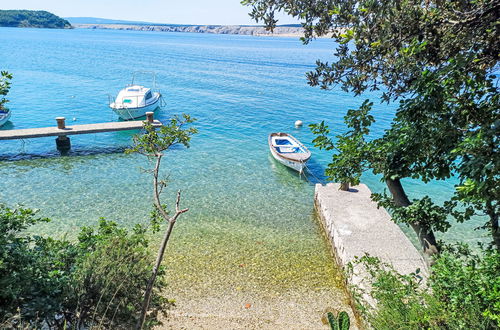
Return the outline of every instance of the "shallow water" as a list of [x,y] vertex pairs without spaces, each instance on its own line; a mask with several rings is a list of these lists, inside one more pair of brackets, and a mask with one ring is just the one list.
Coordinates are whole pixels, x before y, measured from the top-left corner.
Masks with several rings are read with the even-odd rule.
[[[0,68],[14,74],[9,106],[13,112],[11,123],[3,129],[53,126],[57,116],[65,116],[71,125],[116,120],[116,116],[107,108],[107,94],[116,94],[129,80],[133,70],[154,70],[167,104],[156,116],[163,121],[175,114],[187,113],[197,118],[199,133],[193,138],[191,149],[175,148],[165,158],[163,167],[172,182],[165,195],[172,204],[175,190],[183,188],[182,205],[191,210],[179,220],[168,256],[172,274],[186,274],[176,278],[177,283],[199,283],[202,288],[210,277],[219,285],[277,288],[326,288],[337,283],[338,273],[333,267],[328,250],[312,214],[314,182],[324,179],[322,173],[331,155],[311,147],[312,134],[306,127],[299,129],[293,127],[294,120],[303,120],[305,125],[325,120],[336,134],[343,129],[342,118],[347,109],[356,107],[364,100],[339,91],[323,91],[307,86],[304,73],[312,69],[316,59],[331,60],[332,41],[323,38],[303,47],[298,39],[241,36],[100,30],[60,30],[0,28]],[[140,170],[150,165],[143,156],[122,154],[134,131],[71,137],[72,150],[69,156],[59,157],[53,138],[0,142],[0,176],[3,180],[0,201],[11,205],[17,203],[40,209],[41,214],[54,219],[51,223],[35,228],[38,233],[73,236],[81,225],[92,225],[101,217],[129,225],[147,222],[152,203],[150,177]],[[310,167],[314,175],[307,180],[273,160],[267,149],[267,135],[274,131],[289,131],[313,150]],[[429,195],[439,201],[453,190],[454,181],[426,184],[408,182],[407,189],[411,196]],[[373,128],[374,134],[381,134],[392,118],[393,110],[377,104],[374,110],[377,121]],[[445,238],[472,241],[472,230],[479,222],[473,222],[454,228]],[[377,176],[366,174],[363,181],[375,192],[384,189]],[[307,270],[308,278],[301,276]]]

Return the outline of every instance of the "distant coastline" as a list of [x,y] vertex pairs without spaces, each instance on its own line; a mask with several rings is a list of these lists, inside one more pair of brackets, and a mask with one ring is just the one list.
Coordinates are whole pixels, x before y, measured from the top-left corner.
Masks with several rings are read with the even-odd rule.
[[93,29],[104,29],[123,30],[146,31],[169,32],[209,33],[212,34],[231,34],[242,35],[265,36],[295,37],[299,37],[303,36],[304,30],[301,26],[279,26],[275,28],[273,32],[268,31],[262,26],[230,25],[170,25],[154,24],[150,25],[144,24],[91,24],[73,23],[74,28]]
[[58,16],[46,11],[20,10],[0,10],[0,27],[10,27],[43,28],[66,29],[71,29],[72,27],[68,21]]

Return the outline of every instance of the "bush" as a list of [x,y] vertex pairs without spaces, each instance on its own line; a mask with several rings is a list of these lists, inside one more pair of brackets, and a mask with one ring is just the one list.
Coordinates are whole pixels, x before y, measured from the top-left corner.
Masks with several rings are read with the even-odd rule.
[[407,275],[398,274],[392,267],[381,263],[378,259],[366,256],[359,260],[368,271],[372,279],[372,289],[371,296],[375,301],[377,308],[372,307],[366,301],[359,301],[359,307],[368,323],[376,329],[500,329],[500,253],[494,250],[484,249],[481,254],[474,254],[467,248],[463,246],[447,246],[445,250],[435,261],[431,269],[432,274],[424,285],[418,273]]
[[[449,247],[435,263],[432,268],[433,272],[430,283],[434,296],[442,302],[447,309],[449,317],[455,320],[460,327],[468,327],[476,324],[487,328],[500,327],[500,253],[496,250],[484,249],[481,254],[472,253],[466,246]],[[463,313],[464,309],[468,313]]]
[[[34,211],[22,208],[12,209],[0,204],[0,288],[0,326],[17,327],[26,324],[36,328],[47,326],[51,328],[70,327],[74,328],[89,327],[105,328],[132,327],[139,315],[144,289],[151,273],[152,257],[149,253],[149,241],[145,227],[138,225],[129,230],[120,227],[115,223],[101,219],[98,228],[83,227],[76,242],[41,237],[27,234],[26,229],[32,225],[49,219],[38,218]],[[155,311],[166,300],[155,294],[152,307]],[[155,293],[164,287],[165,283],[160,275],[160,280],[155,283]],[[157,314],[152,312],[151,324]]]
[[5,112],[7,111],[5,105],[5,104],[9,102],[5,97],[9,92],[11,84],[10,81],[12,78],[12,74],[11,74],[6,71],[0,71],[0,112]]

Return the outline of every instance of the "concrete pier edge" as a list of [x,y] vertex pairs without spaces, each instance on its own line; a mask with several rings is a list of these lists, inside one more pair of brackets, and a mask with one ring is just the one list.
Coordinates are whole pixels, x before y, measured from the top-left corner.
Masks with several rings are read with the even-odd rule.
[[[384,263],[392,265],[396,271],[402,274],[408,274],[420,269],[420,273],[424,280],[428,277],[428,270],[427,265],[422,256],[398,226],[394,223],[386,210],[382,208],[378,208],[376,203],[371,200],[371,191],[366,185],[362,184],[353,187],[348,191],[339,190],[340,184],[334,183],[329,183],[326,185],[316,184],[314,199],[315,209],[332,249],[332,253],[337,264],[344,270],[354,260],[367,254],[373,257],[377,257]],[[354,311],[355,302],[348,286],[355,285],[365,292],[363,298],[374,307],[375,305],[369,294],[371,289],[369,282],[369,274],[360,264],[353,268],[352,275],[344,278],[346,282]]]

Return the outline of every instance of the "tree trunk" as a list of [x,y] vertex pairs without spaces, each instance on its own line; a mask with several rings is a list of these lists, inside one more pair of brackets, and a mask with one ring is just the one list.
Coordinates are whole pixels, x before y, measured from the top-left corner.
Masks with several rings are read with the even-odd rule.
[[[410,225],[417,235],[420,243],[423,249],[424,255],[427,257],[431,257],[434,255],[439,253],[439,248],[437,243],[433,232],[429,226],[425,224],[418,222],[410,222]],[[411,203],[408,198],[400,181],[400,179],[386,179],[386,183],[393,197],[394,202],[397,206],[406,207],[412,204]]]
[[142,306],[140,318],[138,320],[136,325],[136,329],[138,330],[142,329],[150,303],[153,286],[157,276],[163,257],[165,250],[175,223],[175,221],[171,221],[166,232],[164,236],[158,252],[155,264],[153,268],[151,276],[147,284],[144,300]]
[[497,213],[494,206],[493,206],[491,201],[487,201],[486,206],[486,212],[488,215],[490,219],[491,228],[491,232],[493,240],[493,243],[498,251],[500,252],[500,230],[499,226],[498,211]]
[[491,218],[492,232],[493,239],[495,246],[496,244],[496,248],[500,253],[500,230],[499,225],[498,214],[496,214]]
[[349,191],[349,182],[342,182],[340,185],[340,190],[345,191]]

